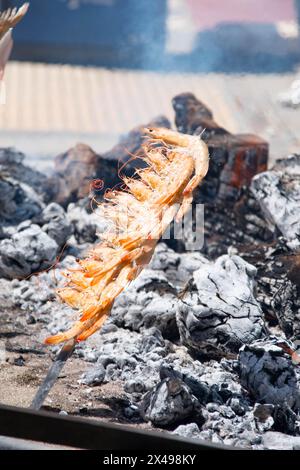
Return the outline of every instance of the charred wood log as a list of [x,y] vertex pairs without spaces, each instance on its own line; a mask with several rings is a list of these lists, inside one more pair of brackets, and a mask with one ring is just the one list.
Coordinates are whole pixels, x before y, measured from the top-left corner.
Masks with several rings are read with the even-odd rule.
[[202,186],[201,184],[200,198],[205,202],[211,202],[217,198],[222,200],[226,199],[233,200],[237,199],[243,186],[249,186],[254,175],[267,169],[268,155],[268,145],[266,141],[252,134],[243,134],[233,135],[219,125],[214,121],[212,112],[191,93],[183,93],[173,98],[173,105],[176,115],[175,121],[179,131],[186,133],[197,135],[201,135],[208,145],[210,153],[210,169]]

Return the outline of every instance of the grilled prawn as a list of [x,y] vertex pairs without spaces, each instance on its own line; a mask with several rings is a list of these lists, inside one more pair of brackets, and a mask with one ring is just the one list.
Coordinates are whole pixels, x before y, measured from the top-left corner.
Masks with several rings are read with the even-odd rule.
[[209,161],[208,150],[206,145],[199,136],[190,136],[163,128],[147,128],[144,133],[149,136],[144,145],[144,157],[147,167],[137,170],[137,178],[124,178],[127,189],[123,191],[111,191],[106,194],[105,201],[99,206],[111,226],[102,236],[102,241],[93,248],[86,259],[79,261],[79,270],[66,272],[67,286],[57,291],[61,299],[80,312],[80,318],[68,331],[46,338],[46,344],[56,344],[74,338],[78,341],[85,340],[102,326],[111,311],[115,299],[151,260],[157,242],[173,219],[180,220],[190,207],[193,197],[193,192],[207,173]]

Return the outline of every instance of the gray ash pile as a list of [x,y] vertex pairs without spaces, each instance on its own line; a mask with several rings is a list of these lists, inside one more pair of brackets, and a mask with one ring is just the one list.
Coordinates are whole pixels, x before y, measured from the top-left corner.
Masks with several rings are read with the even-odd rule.
[[[233,135],[217,125],[210,110],[189,93],[173,98],[177,128],[183,132],[203,136],[210,149],[210,169],[204,183],[197,190],[196,202],[204,205],[204,245],[189,252],[187,246],[195,224],[192,217],[182,239],[162,240],[158,245],[150,265],[116,300],[110,318],[92,340],[78,344],[74,355],[86,365],[78,386],[99,395],[106,384],[119,384],[125,396],[118,409],[123,421],[139,426],[147,425],[194,438],[252,449],[291,448],[300,444],[300,374],[297,350],[300,331],[300,156],[293,155],[276,163],[273,169],[267,169],[268,145],[258,137],[250,135]],[[47,177],[23,165],[23,155],[8,148],[0,151],[0,217],[0,284],[1,296],[9,300],[16,313],[37,323],[38,340],[65,329],[73,322],[75,312],[58,302],[55,296],[56,285],[63,282],[62,269],[76,264],[76,259],[97,240],[97,234],[105,229],[105,223],[97,213],[90,210],[91,178],[102,180],[110,187],[117,182],[119,163],[128,163],[127,174],[131,174],[139,163],[129,156],[141,154],[142,126],[135,129],[114,148],[101,156],[82,144],[58,157],[53,175]],[[102,192],[94,188],[92,195],[101,200]],[[158,118],[157,124],[169,125],[165,118]],[[28,277],[34,272],[40,272],[38,277]]]

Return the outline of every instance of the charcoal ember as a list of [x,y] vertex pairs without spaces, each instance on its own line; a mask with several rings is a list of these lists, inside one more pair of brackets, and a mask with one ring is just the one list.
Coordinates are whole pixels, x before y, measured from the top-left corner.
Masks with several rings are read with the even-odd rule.
[[[141,125],[134,128],[127,134],[122,137],[117,145],[116,145],[109,151],[103,154],[103,158],[108,161],[113,163],[118,162],[123,166],[121,173],[131,177],[135,169],[144,165],[141,159],[132,158],[143,155],[142,145],[145,141],[145,134],[144,129],[148,127],[163,127],[170,128],[170,122],[165,116],[158,116],[145,125]],[[99,168],[96,172],[100,175]]]
[[235,247],[238,252],[247,252],[246,247],[251,254],[255,247],[274,243],[276,240],[274,233],[270,228],[261,211],[258,203],[249,191],[249,188],[244,188],[241,192],[240,198],[233,205],[225,201],[217,200],[212,203],[210,201],[203,204],[196,203],[194,210],[189,212],[185,217],[184,224],[185,229],[183,230],[180,239],[174,239],[166,240],[167,245],[179,252],[201,250],[202,254],[214,259],[226,253],[231,247]]
[[45,189],[45,185],[47,180],[47,176],[40,172],[30,167],[23,164],[24,158],[25,160],[25,155],[13,148],[0,148],[0,174],[8,176],[13,180],[26,185],[30,187],[47,202],[52,193],[51,188],[49,188],[50,193],[46,195]]
[[77,203],[69,203],[67,210],[67,217],[73,227],[74,235],[76,239],[79,244],[88,243],[93,243],[98,240],[98,235],[104,232],[107,227],[107,223],[98,211],[97,209],[93,212],[88,212],[86,208],[86,200],[82,200]]
[[274,415],[275,406],[270,404],[255,404],[255,406],[253,412],[256,422],[257,429],[261,432],[265,432],[270,430],[273,428],[274,424],[273,413]]
[[297,286],[288,279],[285,279],[281,282],[277,282],[277,289],[275,291],[270,303],[272,307],[281,328],[288,338],[298,338],[300,334],[300,300]]
[[173,97],[172,103],[176,114],[175,119],[175,123],[178,130],[180,132],[193,135],[194,134],[200,134],[203,132],[209,135],[214,134],[229,135],[229,132],[219,126],[213,119],[213,112],[201,102],[191,93],[183,93]]
[[43,231],[51,238],[56,241],[59,247],[62,247],[66,242],[73,232],[73,228],[71,223],[67,217],[63,207],[55,203],[49,203],[44,209],[40,215],[34,219],[34,222],[38,222],[42,227]]
[[275,405],[273,415],[274,422],[273,431],[283,432],[293,435],[299,430],[297,414],[288,406],[286,404],[282,405]]
[[249,343],[262,336],[264,329],[261,309],[255,298],[254,293],[256,268],[237,256],[223,255],[214,262],[206,265],[194,272],[190,287],[181,300],[177,314],[177,321],[181,339],[184,344],[195,353],[206,356],[215,357],[236,353],[242,344]]
[[154,326],[160,330],[164,337],[171,339],[178,338],[178,332],[175,315],[178,302],[175,289],[168,281],[163,272],[144,269],[140,275],[116,300],[112,312],[112,321],[119,326],[129,328],[135,331],[139,331],[144,328],[150,328]]
[[259,203],[262,211],[273,230],[276,230],[283,235],[286,240],[288,247],[292,250],[300,250],[300,223],[299,212],[300,190],[300,155],[292,155],[283,162],[281,161],[271,170],[262,173],[253,178],[251,185],[251,191]]
[[173,425],[188,419],[195,420],[195,415],[200,421],[201,415],[199,403],[196,398],[192,395],[191,391],[187,385],[179,379],[173,378],[167,378],[163,380],[144,396],[141,406],[141,414],[145,421],[149,421],[155,426],[163,427]]
[[[205,204],[204,209],[204,229],[203,244],[201,248],[201,252],[209,257],[214,259],[226,253],[233,248],[238,253],[246,253],[263,244],[271,244],[274,240],[274,236],[266,223],[260,213],[247,204],[250,202],[248,196],[244,195],[243,199],[240,199],[236,205],[232,206],[218,202],[214,204]],[[240,211],[240,203],[244,205],[244,211]]]
[[295,368],[292,362],[290,355],[286,353],[280,345],[285,340],[275,337],[259,340],[251,344],[242,346],[239,355],[240,379],[241,383],[245,388],[257,402],[262,403],[278,405],[287,405],[294,410],[299,410],[300,402],[300,393]]
[[210,165],[208,173],[199,190],[199,199],[205,202],[211,202],[218,199],[225,200],[234,200],[238,199],[242,186],[249,186],[253,176],[267,169],[268,153],[268,144],[262,139],[254,135],[248,134],[233,135],[221,128],[214,122],[212,112],[191,93],[184,93],[173,98],[173,105],[176,115],[175,121],[178,128],[181,132],[197,135],[201,135],[208,145],[210,156]]
[[77,145],[66,152],[56,157],[55,162],[55,169],[53,173],[47,181],[46,188],[51,188],[53,195],[52,200],[67,208],[69,202],[74,202],[89,195],[91,187],[91,183],[94,178],[100,178],[103,180],[105,187],[112,187],[118,182],[117,171],[117,165],[113,162],[109,161],[97,154],[86,144],[78,143]]
[[210,395],[210,388],[203,382],[194,376],[175,369],[169,364],[163,363],[160,369],[160,377],[162,381],[167,378],[174,379],[178,379],[185,383],[189,387],[193,394],[201,404],[205,404],[208,402]]
[[51,266],[57,255],[59,248],[56,242],[45,233],[39,226],[26,221],[19,225],[16,231],[10,239],[6,238],[0,242],[0,276],[9,279],[26,277],[32,273],[47,267]]
[[7,224],[12,224],[14,225],[38,215],[42,210],[44,206],[42,199],[35,191],[32,187],[25,183],[20,182],[9,176],[1,175],[0,173],[0,215],[1,221]]
[[257,269],[257,289],[256,287],[257,298],[262,308],[265,318],[271,326],[279,325],[288,338],[297,338],[300,331],[300,302],[298,293],[300,286],[300,255],[296,253],[291,254],[281,236],[277,240],[272,243],[259,243],[255,245],[245,246],[240,248],[240,255],[249,262],[255,265]]

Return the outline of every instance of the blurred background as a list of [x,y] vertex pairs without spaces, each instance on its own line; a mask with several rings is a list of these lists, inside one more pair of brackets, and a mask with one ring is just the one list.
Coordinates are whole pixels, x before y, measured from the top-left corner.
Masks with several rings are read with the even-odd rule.
[[[14,50],[5,74],[5,104],[0,105],[0,130],[1,146],[14,146],[29,154],[31,163],[47,169],[53,157],[79,141],[89,144],[98,152],[109,149],[120,136],[138,124],[146,123],[160,113],[173,120],[171,99],[176,93],[192,91],[212,109],[218,122],[232,132],[255,132],[270,141],[272,155],[276,158],[299,149],[300,122],[297,109],[283,107],[277,98],[281,92],[289,89],[298,72],[300,61],[300,39],[299,32],[300,0],[31,0],[29,10],[24,20],[14,29]],[[0,10],[13,6],[20,6],[24,1],[0,0]]]

